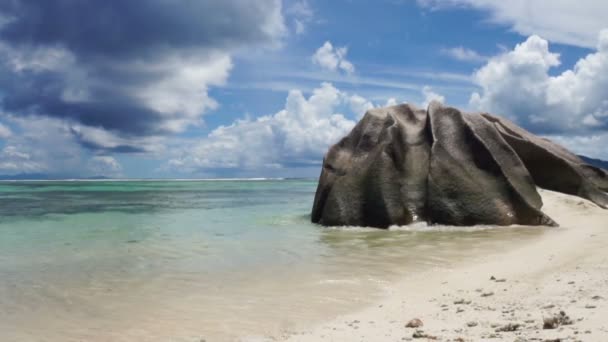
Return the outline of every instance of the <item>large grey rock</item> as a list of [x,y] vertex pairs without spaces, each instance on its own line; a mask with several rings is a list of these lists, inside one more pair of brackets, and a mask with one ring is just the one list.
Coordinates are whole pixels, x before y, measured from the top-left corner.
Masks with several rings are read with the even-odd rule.
[[370,110],[345,138],[330,148],[325,157],[313,206],[311,218],[313,222],[329,226],[352,225],[385,228],[391,225],[403,225],[418,221],[455,225],[491,224],[557,225],[541,211],[542,202],[535,186],[587,198],[603,208],[608,208],[608,172],[586,164],[580,159],[560,146],[532,134],[504,119],[483,113],[462,114],[459,110],[433,102],[426,111],[407,104]]

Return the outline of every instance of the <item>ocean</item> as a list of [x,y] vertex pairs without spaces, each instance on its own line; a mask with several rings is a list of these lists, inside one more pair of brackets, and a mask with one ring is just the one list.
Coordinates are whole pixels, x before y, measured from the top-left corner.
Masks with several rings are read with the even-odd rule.
[[383,295],[392,282],[412,272],[431,269],[440,272],[454,263],[506,249],[513,245],[538,238],[545,229],[520,227],[499,228],[493,227],[458,228],[420,224],[383,230],[350,227],[326,228],[310,223],[309,217],[317,180],[255,180],[63,181],[34,181],[0,182],[0,341],[222,341],[255,340],[266,337],[279,338],[311,325],[372,303]]

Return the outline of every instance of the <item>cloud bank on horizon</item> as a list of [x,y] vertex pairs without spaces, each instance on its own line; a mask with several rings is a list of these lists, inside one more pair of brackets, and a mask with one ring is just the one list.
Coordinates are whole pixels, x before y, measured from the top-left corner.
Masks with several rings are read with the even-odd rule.
[[[352,4],[350,14],[337,3],[267,0],[253,2],[156,0],[138,2],[14,0],[0,3],[0,174],[39,173],[76,176],[99,175],[117,177],[316,176],[326,148],[348,132],[368,108],[408,101],[425,106],[432,100],[444,101],[452,105],[504,115],[531,131],[554,139],[581,154],[607,159],[608,127],[608,29],[603,19],[608,16],[608,5],[592,1],[498,2],[479,0],[420,0],[415,3]],[[360,15],[371,13],[383,16],[383,26],[359,24]],[[569,15],[568,25],[562,25],[564,12]]]

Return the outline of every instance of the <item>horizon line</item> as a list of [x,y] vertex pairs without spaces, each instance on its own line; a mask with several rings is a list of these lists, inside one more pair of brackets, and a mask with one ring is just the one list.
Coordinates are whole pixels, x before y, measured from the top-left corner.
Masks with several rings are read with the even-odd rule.
[[105,178],[59,178],[37,179],[0,179],[0,182],[16,182],[27,181],[31,182],[50,181],[62,181],[81,182],[116,181],[266,181],[289,180],[312,180],[316,177],[240,177],[228,178],[224,177],[220,178],[111,178],[107,177]]

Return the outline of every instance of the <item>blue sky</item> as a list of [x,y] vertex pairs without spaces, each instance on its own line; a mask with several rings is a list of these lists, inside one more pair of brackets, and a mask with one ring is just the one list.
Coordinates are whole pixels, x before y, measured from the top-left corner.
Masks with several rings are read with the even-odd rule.
[[385,0],[375,1],[260,0],[255,2],[162,0],[140,1],[13,0],[0,4],[0,174],[37,173],[74,177],[97,175],[142,178],[244,177],[280,177],[317,176],[325,149],[348,132],[368,108],[406,102],[424,106],[433,98],[468,111],[487,111],[507,117],[531,131],[557,141],[577,153],[608,160],[608,46],[608,4],[596,1]]

